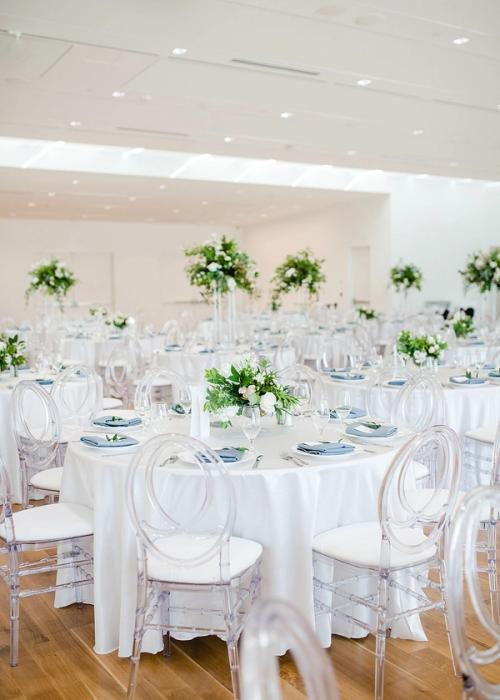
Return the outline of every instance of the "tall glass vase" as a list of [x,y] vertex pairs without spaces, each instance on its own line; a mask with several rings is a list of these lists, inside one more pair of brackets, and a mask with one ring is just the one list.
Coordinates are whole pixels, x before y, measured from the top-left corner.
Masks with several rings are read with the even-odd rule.
[[499,289],[493,284],[492,287],[489,291],[482,294],[481,297],[482,304],[481,305],[481,322],[485,325],[495,325],[497,320],[497,304]]
[[220,288],[216,288],[213,295],[214,338],[215,347],[222,348],[230,348],[236,346],[237,336],[237,320],[236,297],[235,290],[231,290],[225,293],[222,292]]

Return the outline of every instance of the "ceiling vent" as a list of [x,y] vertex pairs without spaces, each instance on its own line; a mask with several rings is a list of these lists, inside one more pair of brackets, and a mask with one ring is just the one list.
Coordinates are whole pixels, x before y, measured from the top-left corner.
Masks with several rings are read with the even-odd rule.
[[320,72],[311,70],[283,65],[261,62],[245,59],[233,58],[230,62],[241,65],[268,70],[279,71],[294,75],[312,77],[316,77],[320,76]]

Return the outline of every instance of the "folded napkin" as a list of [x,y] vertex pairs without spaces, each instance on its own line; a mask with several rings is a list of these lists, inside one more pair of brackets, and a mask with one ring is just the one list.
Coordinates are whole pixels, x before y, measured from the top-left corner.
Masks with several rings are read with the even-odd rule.
[[387,384],[391,386],[402,386],[406,383],[406,379],[401,378],[398,378],[394,379],[388,380]]
[[[363,409],[352,407],[349,414],[347,419],[357,419],[366,416],[367,412]],[[338,417],[335,409],[330,409],[330,419],[338,419]]]
[[339,372],[335,371],[330,373],[331,378],[340,380],[357,381],[364,380],[366,377],[366,375],[349,372]]
[[102,427],[130,427],[140,425],[142,422],[141,418],[135,417],[129,419],[116,416],[101,416],[93,419],[93,424]]
[[116,440],[108,440],[106,436],[83,435],[80,439],[81,442],[87,445],[95,447],[107,449],[112,448],[121,448],[137,445],[140,443],[135,439],[128,436],[120,436],[120,439]]
[[[226,447],[228,448],[224,448],[213,450],[220,458],[224,463],[234,463],[239,461],[243,458],[244,451],[240,449],[231,447]],[[203,459],[204,463],[210,463],[210,458],[202,453],[198,453],[198,456]]]
[[347,454],[353,452],[355,448],[353,445],[338,442],[334,443],[327,442],[323,443],[317,443],[303,442],[298,444],[297,449],[298,451],[313,455],[334,455]]
[[493,363],[489,363],[487,362],[482,365],[483,369],[488,370],[495,370],[496,368],[496,367]]
[[165,346],[165,351],[170,352],[175,351],[179,351],[182,349],[180,345],[178,344],[173,344]]
[[366,421],[361,421],[351,425],[346,429],[346,433],[358,437],[370,437],[383,438],[393,436],[397,431],[397,427],[390,425],[382,425],[374,422]]
[[43,378],[39,378],[35,380],[39,385],[44,386],[51,385],[55,382],[54,381],[53,379]]
[[211,349],[205,348],[200,350],[199,349],[199,354],[204,354],[211,353],[215,352]]
[[477,377],[469,378],[462,376],[450,376],[450,382],[457,384],[471,385],[472,384],[485,384],[485,379]]
[[466,342],[466,346],[473,346],[484,345],[484,341],[477,339],[471,339]]
[[494,378],[500,378],[500,370],[498,369],[492,369],[492,371],[488,372],[488,376]]
[[345,367],[341,368],[329,368],[322,370],[325,372],[330,374],[333,373],[347,373],[349,372],[349,368]]

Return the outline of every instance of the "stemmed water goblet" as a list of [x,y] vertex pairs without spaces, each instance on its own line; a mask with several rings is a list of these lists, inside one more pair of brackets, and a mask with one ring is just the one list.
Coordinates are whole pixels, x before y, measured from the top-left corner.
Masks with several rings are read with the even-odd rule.
[[321,399],[318,403],[316,407],[311,414],[311,419],[314,426],[319,434],[320,440],[323,438],[324,432],[330,420],[330,410],[328,402],[324,399]]

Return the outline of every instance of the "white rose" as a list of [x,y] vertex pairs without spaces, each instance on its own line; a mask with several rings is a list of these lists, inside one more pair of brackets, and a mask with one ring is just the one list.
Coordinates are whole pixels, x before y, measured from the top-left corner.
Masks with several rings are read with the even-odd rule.
[[226,363],[221,367],[220,372],[221,375],[226,378],[230,376],[231,370],[231,365],[230,363]]
[[414,361],[418,364],[419,364],[423,363],[426,359],[427,358],[426,354],[422,351],[416,351],[414,355]]
[[285,276],[285,277],[289,277],[294,276],[296,272],[295,268],[290,268],[286,271]]
[[276,396],[271,392],[267,392],[261,397],[260,402],[260,406],[263,411],[268,414],[274,413],[274,408],[277,401]]
[[0,352],[1,352],[5,351],[6,347],[6,345],[5,341],[0,341]]
[[215,262],[211,262],[208,266],[208,268],[207,268],[210,272],[214,272],[221,268],[219,264]]
[[229,290],[234,290],[236,287],[236,283],[233,277],[228,277],[227,280],[227,285]]

